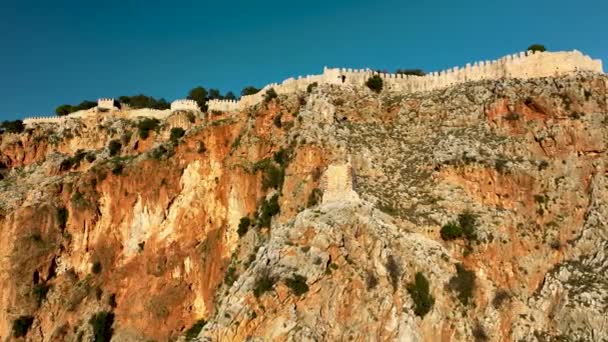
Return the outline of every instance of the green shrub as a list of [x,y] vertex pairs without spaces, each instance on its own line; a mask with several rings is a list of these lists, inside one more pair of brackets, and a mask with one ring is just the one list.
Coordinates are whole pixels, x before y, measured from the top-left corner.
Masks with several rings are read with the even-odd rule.
[[319,83],[315,82],[310,84],[307,86],[307,93],[311,93],[318,85],[318,84]]
[[277,98],[278,96],[278,95],[274,89],[275,88],[269,88],[266,92],[264,96],[264,100],[265,102],[269,102],[273,99]]
[[187,98],[188,99],[196,101],[199,107],[204,111],[206,111],[207,94],[207,90],[203,87],[198,86],[190,90],[188,95]]
[[108,145],[108,149],[109,153],[110,156],[114,156],[118,153],[119,153],[122,147],[122,144],[117,140],[111,140]]
[[308,198],[307,205],[307,207],[311,207],[316,205],[321,201],[323,194],[322,190],[318,189],[320,188],[317,188],[313,189]]
[[377,93],[381,93],[383,86],[383,82],[382,78],[378,75],[372,75],[366,82],[366,86],[373,91]]
[[473,298],[475,286],[475,273],[467,269],[460,263],[456,265],[457,274],[450,278],[448,283],[448,287],[451,291],[456,292],[457,298],[460,300],[462,304],[466,306],[470,301]]
[[510,298],[510,294],[506,290],[500,289],[495,293],[495,295],[492,301],[492,304],[494,308],[499,309],[506,300],[507,302]]
[[399,280],[401,273],[401,268],[400,266],[392,255],[389,255],[387,258],[386,266],[393,288],[396,290],[398,286]]
[[171,129],[170,134],[170,140],[175,143],[177,143],[178,140],[184,136],[185,132],[185,131],[183,128],[179,127],[175,127]]
[[154,118],[146,118],[140,121],[137,124],[139,136],[142,139],[146,139],[149,137],[149,133],[151,130],[155,130],[159,128],[159,124],[160,124],[159,120]]
[[540,44],[531,44],[527,49],[527,51],[542,52],[546,51],[546,49],[544,45]]
[[32,294],[38,306],[40,306],[45,299],[46,299],[47,295],[51,288],[51,286],[45,283],[40,283],[33,286],[32,290]]
[[466,211],[458,215],[458,222],[466,239],[470,241],[476,240],[477,236],[477,216],[472,213],[468,211]]
[[113,175],[121,175],[123,171],[124,167],[121,163],[118,163],[114,165],[111,171]]
[[270,164],[265,170],[264,176],[262,180],[262,187],[264,191],[270,188],[276,189],[280,189],[283,183],[284,179],[284,169],[275,166]]
[[21,133],[24,131],[25,127],[22,121],[20,120],[16,120],[12,121],[4,121],[0,124],[0,128],[1,128],[7,132],[12,133]]
[[431,309],[434,304],[435,300],[430,293],[429,283],[425,276],[421,272],[417,272],[415,276],[414,282],[407,285],[407,290],[411,297],[414,302],[414,313],[420,317],[424,317]]
[[82,208],[87,206],[90,204],[89,203],[86,199],[83,194],[78,191],[77,191],[72,195],[71,200],[74,206]]
[[186,341],[190,341],[194,339],[198,336],[202,329],[206,324],[206,322],[204,319],[200,319],[187,330],[186,331],[184,335]]
[[273,288],[275,281],[275,279],[271,277],[268,271],[265,271],[261,273],[261,274],[256,280],[254,286],[253,292],[255,297],[257,298],[261,297],[264,293],[269,291]]
[[92,269],[91,269],[94,274],[98,274],[101,273],[102,269],[102,265],[99,261],[95,261],[92,266]]
[[243,89],[241,92],[241,96],[244,96],[251,95],[255,94],[259,92],[259,89],[255,87],[251,86],[248,86],[244,88]]
[[307,278],[304,276],[297,274],[293,274],[292,278],[289,278],[285,280],[286,285],[289,287],[296,296],[300,296],[309,291],[309,288],[306,282]]
[[280,150],[275,153],[274,153],[273,157],[274,161],[282,167],[285,168],[289,162],[290,158],[290,151],[286,149],[282,148]]
[[224,275],[224,283],[228,285],[228,286],[232,286],[235,281],[237,280],[236,267],[232,265],[226,270],[226,271]]
[[473,241],[477,239],[477,216],[468,211],[462,212],[464,213],[459,214],[457,222],[449,222],[442,227],[440,231],[441,236],[443,240],[447,241],[451,240],[458,239],[464,236],[468,241]]
[[443,240],[447,241],[457,239],[461,237],[462,237],[463,231],[462,233],[462,228],[455,222],[449,222],[443,226],[440,231],[440,234]]
[[13,321],[12,329],[13,337],[17,338],[26,336],[29,330],[29,329],[33,323],[34,319],[32,316],[21,316],[19,317]]
[[113,334],[112,326],[114,321],[114,314],[111,312],[107,312],[103,311],[105,312],[100,312],[94,315],[90,318],[89,323],[92,327],[95,342],[109,342]]
[[68,219],[69,214],[68,210],[64,207],[61,207],[56,209],[57,219],[59,228],[63,231],[66,227]]
[[273,118],[273,122],[274,124],[277,128],[281,128],[282,127],[281,118],[282,120],[282,116],[280,113]]
[[271,218],[280,212],[280,207],[278,203],[278,194],[276,194],[269,199],[270,200],[265,200],[262,204],[260,209],[260,213],[258,219],[258,227],[262,228],[267,227],[269,228],[271,223]]
[[240,220],[238,227],[237,232],[239,236],[240,237],[244,236],[247,232],[251,224],[251,221],[249,217],[242,217]]

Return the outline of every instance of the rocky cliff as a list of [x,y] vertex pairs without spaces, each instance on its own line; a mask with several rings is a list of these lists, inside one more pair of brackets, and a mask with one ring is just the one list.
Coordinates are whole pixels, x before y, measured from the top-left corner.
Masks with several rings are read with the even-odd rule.
[[321,85],[308,91],[279,96],[237,113],[212,113],[208,119],[179,112],[158,123],[140,118],[131,120],[107,114],[55,124],[34,124],[20,134],[0,134],[0,289],[0,336],[3,340],[48,341],[86,341],[111,335],[114,341],[186,340],[213,341],[249,340],[256,341],[398,340],[409,341],[499,341],[608,340],[608,261],[607,98],[607,77],[597,74],[579,73],[561,77],[520,80],[479,81],[432,92],[408,94],[386,91],[379,94],[358,86]]

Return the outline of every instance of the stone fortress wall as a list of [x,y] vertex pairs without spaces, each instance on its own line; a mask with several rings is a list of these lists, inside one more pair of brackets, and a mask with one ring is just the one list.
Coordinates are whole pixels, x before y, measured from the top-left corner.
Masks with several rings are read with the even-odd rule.
[[373,75],[378,75],[383,79],[385,88],[394,91],[414,92],[435,90],[466,82],[484,80],[495,80],[503,78],[519,78],[523,79],[541,77],[557,76],[577,71],[589,71],[603,73],[602,60],[595,60],[575,50],[560,52],[537,52],[529,51],[511,55],[492,61],[484,61],[468,64],[464,67],[456,67],[422,76],[381,73],[366,69],[324,68],[323,74],[288,79],[280,84],[275,83],[267,85],[256,94],[242,97],[239,101],[221,100],[213,100],[208,102],[209,110],[226,111],[237,111],[254,105],[263,101],[265,92],[272,87],[279,94],[285,94],[306,90],[311,83],[326,84],[346,84],[363,86],[369,77]]
[[200,111],[200,109],[196,101],[188,99],[178,99],[180,100],[176,100],[171,103],[171,111],[182,110],[187,110]]
[[[384,80],[384,88],[391,91],[412,92],[429,91],[446,88],[453,85],[472,81],[487,80],[497,80],[503,78],[519,78],[523,79],[541,77],[558,76],[577,71],[587,71],[603,73],[602,62],[575,50],[558,52],[535,52],[529,51],[511,55],[492,61],[484,61],[468,64],[464,67],[456,67],[422,76],[382,73],[366,69],[324,68],[323,74],[302,76],[288,79],[279,84],[277,83],[268,84],[257,93],[252,95],[243,96],[238,100],[208,100],[208,110],[226,112],[238,111],[255,105],[263,101],[266,91],[272,87],[278,94],[286,94],[305,91],[312,83],[363,86],[372,75],[378,75]],[[195,100],[181,99],[171,102],[171,110],[162,111],[150,109],[130,110],[126,108],[120,111],[129,117],[144,116],[164,118],[170,115],[172,111],[181,110],[201,111]],[[33,117],[24,119],[24,124],[43,123],[62,123],[66,118],[83,117],[95,115],[99,109],[115,110],[114,99],[105,98],[98,100],[98,107],[92,110],[76,112],[64,117]]]

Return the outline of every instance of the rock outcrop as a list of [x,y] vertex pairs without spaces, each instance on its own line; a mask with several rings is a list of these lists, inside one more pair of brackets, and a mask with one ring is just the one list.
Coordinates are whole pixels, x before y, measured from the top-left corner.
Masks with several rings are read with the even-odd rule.
[[114,341],[184,340],[317,341],[335,340],[376,341],[497,341],[608,340],[607,211],[607,78],[603,75],[581,72],[559,77],[472,82],[430,92],[408,94],[386,90],[378,94],[358,85],[325,85],[265,101],[239,113],[212,113],[207,120],[178,112],[157,123],[108,115],[32,125],[20,134],[4,133],[0,137],[0,340],[51,341],[91,340],[102,331],[112,334]]

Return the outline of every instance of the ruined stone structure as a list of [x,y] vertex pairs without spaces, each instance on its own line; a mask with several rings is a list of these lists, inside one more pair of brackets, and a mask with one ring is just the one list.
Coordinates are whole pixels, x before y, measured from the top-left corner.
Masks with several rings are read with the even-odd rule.
[[171,111],[183,110],[200,111],[200,109],[196,101],[187,99],[179,99],[181,100],[176,100],[171,103]]
[[115,108],[114,103],[115,105],[115,100],[112,98],[100,98],[97,103],[98,103],[97,107],[98,109],[102,109],[111,110]]
[[354,202],[359,201],[359,197],[353,189],[353,182],[352,167],[350,161],[339,164],[333,164],[329,165],[323,177],[322,184],[323,182],[323,196],[322,203],[325,204],[333,202]]
[[375,74],[379,75],[383,80],[385,89],[408,92],[430,91],[444,88],[461,83],[483,80],[495,80],[503,78],[519,78],[524,79],[542,77],[557,76],[577,71],[587,71],[603,73],[602,60],[594,60],[578,51],[574,50],[566,52],[538,52],[528,51],[506,56],[494,61],[484,61],[468,64],[464,67],[456,67],[422,76],[381,73],[366,69],[325,68],[323,74],[288,79],[280,84],[274,83],[268,85],[255,94],[243,97],[238,101],[221,101],[215,100],[208,103],[209,110],[226,111],[234,111],[243,109],[261,102],[267,89],[273,88],[278,94],[285,94],[300,91],[305,91],[309,85],[313,83],[363,86],[369,77]]

